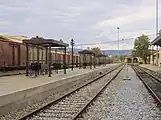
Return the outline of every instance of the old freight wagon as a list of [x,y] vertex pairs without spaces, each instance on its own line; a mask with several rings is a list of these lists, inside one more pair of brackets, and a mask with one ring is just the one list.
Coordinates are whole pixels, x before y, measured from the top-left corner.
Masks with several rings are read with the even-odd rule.
[[[20,69],[24,69],[26,66],[26,48],[25,44],[22,43],[22,39],[23,40],[28,38],[24,36],[16,36],[0,35],[0,70],[5,70]],[[49,53],[46,57],[46,48],[42,47],[43,46],[38,46],[30,45],[29,48],[29,60],[30,58],[29,64],[30,64],[38,60],[39,60],[40,63],[44,63],[46,62],[46,58],[49,59]],[[54,50],[52,50],[52,64],[57,63],[63,64],[63,62],[64,52],[58,50],[57,52]],[[71,67],[72,61],[72,55],[70,52],[66,54],[66,61],[67,67]],[[74,53],[73,56],[73,58],[74,66],[78,65],[79,61],[79,55]]]
[[21,37],[13,36],[2,36],[1,34],[0,39],[0,67],[1,71],[3,69],[9,69],[24,68],[25,66],[25,60],[26,56],[25,53],[26,47],[21,42],[21,40],[27,38],[24,36],[19,36]]

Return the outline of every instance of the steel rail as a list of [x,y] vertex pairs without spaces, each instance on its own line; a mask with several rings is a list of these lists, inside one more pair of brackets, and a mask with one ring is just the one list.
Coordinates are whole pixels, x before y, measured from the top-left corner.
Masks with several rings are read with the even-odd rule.
[[113,81],[111,80],[114,80],[122,70],[124,67],[123,67],[116,73],[117,74],[113,76],[107,83],[106,85],[105,83],[105,87],[104,85],[100,90],[88,103],[76,114],[72,120],[76,120],[85,110],[97,97],[102,93],[100,92],[103,92],[108,85]]
[[143,83],[153,97],[161,106],[161,98],[159,98],[155,92],[144,80],[144,77],[143,79],[137,69],[139,69],[145,73],[149,75],[155,79],[156,79],[156,78],[148,73],[147,73],[139,68],[132,66],[133,70],[137,73],[136,74]]
[[104,74],[97,77],[91,81],[82,86],[78,88],[77,88],[71,92],[70,92],[67,94],[61,97],[56,100],[51,101],[48,103],[35,110],[34,110],[29,113],[28,113],[25,115],[19,118],[18,120],[27,120],[25,119],[29,118],[35,114],[39,113],[41,110],[45,109],[53,104],[57,103],[58,102],[62,99],[68,96],[76,91],[77,91],[82,88],[92,83],[92,82],[96,81],[110,73],[122,66],[123,65],[120,65],[113,68],[113,69],[109,71]]
[[[150,71],[154,73],[160,74],[161,75],[160,73],[147,69],[148,68],[138,67],[141,69],[146,73],[155,79],[159,82],[161,83],[161,80],[155,76],[148,72],[146,70]],[[161,77],[160,76],[160,78],[161,78]]]

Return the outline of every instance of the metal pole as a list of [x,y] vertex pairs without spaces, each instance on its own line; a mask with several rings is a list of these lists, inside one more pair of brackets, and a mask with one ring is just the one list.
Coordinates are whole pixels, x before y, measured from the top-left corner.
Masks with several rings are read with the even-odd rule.
[[66,74],[66,47],[64,47],[64,74]]
[[73,72],[74,64],[74,55],[73,57],[74,52],[73,48],[74,44],[75,44],[73,39],[72,38],[70,45],[71,43],[72,49],[72,70]]
[[72,43],[72,72],[73,70],[74,65],[73,64],[74,64],[73,61],[73,41]]
[[121,28],[117,27],[118,31],[118,56],[119,54],[119,29]]
[[159,17],[159,4],[158,0],[156,0],[156,37],[158,37],[158,32],[159,34],[158,30],[159,20],[158,21]]
[[[158,0],[156,0],[156,37],[158,37],[158,6],[159,8],[158,4]],[[157,45],[156,52],[156,64],[158,67],[158,47]]]

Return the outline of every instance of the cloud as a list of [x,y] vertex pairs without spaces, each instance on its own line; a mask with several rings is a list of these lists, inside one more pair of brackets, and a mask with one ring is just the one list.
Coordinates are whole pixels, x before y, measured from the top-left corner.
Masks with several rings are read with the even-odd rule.
[[[116,27],[119,26],[120,28],[120,39],[127,38],[135,37],[141,35],[142,33],[151,34],[155,33],[155,0],[101,0],[97,1],[89,0],[78,0],[80,1],[72,0],[36,0],[0,0],[0,33],[7,33],[13,35],[26,35],[30,37],[39,35],[47,38],[62,39],[69,43],[72,37],[77,44],[95,43],[97,44],[92,46],[98,46],[104,49],[117,49],[117,42],[108,42],[111,41],[117,41],[117,31]],[[132,48],[133,42],[126,41],[126,48]],[[103,44],[99,44],[97,43],[106,42]],[[155,38],[152,35],[151,39]]]

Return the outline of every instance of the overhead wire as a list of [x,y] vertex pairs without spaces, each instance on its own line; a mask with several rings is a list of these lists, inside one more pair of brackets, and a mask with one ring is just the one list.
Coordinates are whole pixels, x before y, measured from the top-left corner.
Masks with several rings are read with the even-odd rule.
[[[117,44],[118,40],[114,40],[112,41],[107,41],[99,42],[91,43],[79,44],[75,44],[75,46],[80,46],[93,45],[104,44],[111,43],[115,43],[116,42]],[[127,41],[136,39],[138,37],[133,37],[131,38],[124,38],[118,41],[121,41],[119,42],[123,41]],[[155,36],[157,34],[149,34],[146,36]],[[158,32],[158,34],[159,34],[159,33]]]

